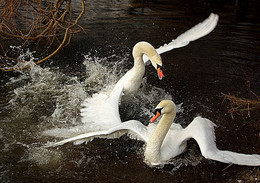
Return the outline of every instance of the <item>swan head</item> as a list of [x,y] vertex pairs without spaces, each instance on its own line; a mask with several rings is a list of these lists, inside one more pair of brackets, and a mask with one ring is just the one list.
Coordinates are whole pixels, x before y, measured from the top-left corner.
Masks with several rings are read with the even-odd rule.
[[160,80],[164,77],[165,77],[162,71],[162,61],[161,57],[157,52],[155,48],[149,43],[144,41],[140,41],[142,42],[135,43],[137,44],[134,46],[132,54],[133,54],[134,59],[138,57],[143,57],[143,53],[144,54],[149,58],[151,62],[153,67],[157,70],[158,77]]
[[163,77],[165,77],[162,71],[162,61],[160,56],[157,52],[157,54],[150,58],[151,62],[153,66],[157,71],[157,72],[158,77],[161,81]]
[[158,117],[164,114],[170,114],[170,113],[174,115],[175,117],[176,113],[177,109],[176,110],[176,105],[170,100],[162,100],[157,106],[154,111],[154,115],[150,120],[150,122],[154,122]]

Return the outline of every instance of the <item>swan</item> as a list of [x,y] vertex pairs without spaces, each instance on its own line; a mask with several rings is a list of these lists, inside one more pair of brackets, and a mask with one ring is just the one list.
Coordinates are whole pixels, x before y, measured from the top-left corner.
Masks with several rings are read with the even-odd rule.
[[137,43],[133,48],[132,55],[134,59],[134,64],[133,68],[126,73],[120,80],[124,80],[124,96],[129,96],[129,94],[133,93],[138,90],[142,82],[143,77],[145,72],[145,64],[150,60],[153,66],[157,71],[158,77],[161,81],[163,77],[165,77],[162,71],[162,62],[161,58],[159,54],[164,53],[173,49],[183,47],[188,45],[190,41],[193,41],[202,37],[210,33],[216,26],[219,18],[217,14],[211,13],[207,19],[193,27],[179,36],[174,40],[174,39],[169,43],[162,46],[157,49],[155,49],[152,45],[147,42],[143,41]]
[[[196,117],[185,129],[180,124],[172,123],[176,115],[176,105],[170,100],[162,100],[155,109],[154,116],[151,118],[149,126],[145,126],[137,120],[129,120],[106,130],[86,133],[48,145],[48,147],[62,145],[66,143],[74,141],[88,142],[94,138],[116,138],[126,133],[131,138],[143,141],[146,145],[144,151],[145,162],[150,166],[154,166],[167,163],[171,159],[181,154],[186,149],[187,141],[191,138],[195,139],[199,146],[202,154],[205,158],[225,163],[230,163],[239,165],[254,166],[260,166],[260,155],[254,154],[249,155],[245,154],[228,151],[220,150],[216,147],[214,128],[216,125],[208,119],[200,117]],[[160,116],[162,116],[158,124],[152,123]]]
[[172,40],[171,42],[160,47],[156,49],[150,44],[148,42],[142,41],[136,44],[133,48],[132,55],[134,59],[134,64],[133,68],[126,73],[120,80],[124,80],[125,85],[124,86],[124,96],[128,96],[128,95],[137,91],[141,84],[145,71],[145,64],[150,60],[153,66],[157,71],[158,78],[161,80],[164,76],[165,77],[162,71],[162,62],[161,58],[159,54],[161,54],[176,48],[180,48],[188,45],[192,41],[196,40],[210,33],[216,26],[219,18],[217,14],[211,13],[208,18],[203,21],[177,37],[177,38]]

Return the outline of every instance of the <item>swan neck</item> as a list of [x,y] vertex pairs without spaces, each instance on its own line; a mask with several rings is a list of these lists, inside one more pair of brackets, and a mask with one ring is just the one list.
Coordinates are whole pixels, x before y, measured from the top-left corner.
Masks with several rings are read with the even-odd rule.
[[145,68],[144,62],[142,58],[143,53],[142,55],[141,53],[141,56],[138,56],[134,57],[134,68]]
[[132,54],[133,54],[134,62],[135,62],[134,65],[142,65],[140,64],[144,65],[143,56],[143,54],[146,54],[151,61],[151,58],[158,55],[156,51],[153,46],[146,42],[140,42],[138,43],[134,46]]
[[176,113],[172,112],[173,113],[167,113],[163,115],[154,132],[148,142],[146,148],[146,157],[148,161],[155,162],[159,162],[161,158],[161,147],[163,142],[170,127],[175,117]]

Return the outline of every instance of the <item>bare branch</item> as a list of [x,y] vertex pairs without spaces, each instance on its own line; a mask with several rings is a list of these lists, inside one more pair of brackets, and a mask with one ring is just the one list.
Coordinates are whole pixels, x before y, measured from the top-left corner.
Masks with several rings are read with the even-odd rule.
[[246,112],[248,117],[249,116],[250,116],[251,111],[253,111],[259,109],[260,109],[260,104],[259,95],[258,97],[255,93],[256,98],[255,100],[242,98],[237,97],[233,95],[227,94],[222,93],[224,100],[228,100],[230,103],[230,109],[229,107],[228,111],[231,115],[233,118],[233,113],[235,113],[240,114]]
[[[82,17],[85,11],[85,5],[84,0],[80,0],[81,2],[81,11],[77,17],[73,20],[71,8],[71,0],[55,0],[54,3],[49,1],[35,0],[31,1],[27,0],[11,0],[5,2],[2,13],[0,11],[0,37],[4,39],[19,39],[24,40],[24,43],[28,44],[35,39],[38,43],[41,41],[46,43],[48,48],[51,48],[51,45],[56,41],[59,45],[52,53],[46,56],[42,59],[35,62],[37,64],[39,64],[55,55],[63,47],[69,44],[71,38],[71,34],[76,33],[84,29],[78,24],[79,19]],[[28,68],[30,66],[27,65],[21,68],[17,68],[16,63],[20,62],[23,63],[27,61],[24,61],[8,57],[4,51],[4,55],[0,55],[0,60],[2,63],[0,66],[0,70],[9,71],[19,70]],[[62,40],[63,41],[59,42],[60,36],[62,36]],[[12,63],[8,63],[8,60],[12,60]],[[70,16],[66,17],[67,13]],[[5,48],[0,48],[3,50]]]

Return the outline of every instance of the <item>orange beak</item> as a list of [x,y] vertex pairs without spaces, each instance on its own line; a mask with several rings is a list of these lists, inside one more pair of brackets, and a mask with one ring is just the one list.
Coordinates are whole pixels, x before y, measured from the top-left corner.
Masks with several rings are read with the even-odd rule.
[[160,67],[158,67],[157,70],[158,77],[161,81],[163,77],[165,77]]
[[152,123],[161,115],[157,110],[156,115],[153,116],[150,120],[151,124]]

